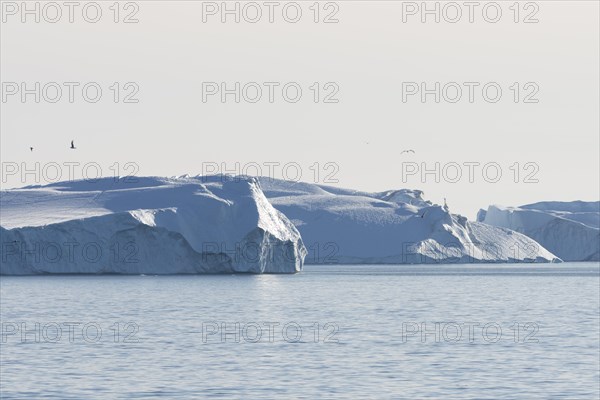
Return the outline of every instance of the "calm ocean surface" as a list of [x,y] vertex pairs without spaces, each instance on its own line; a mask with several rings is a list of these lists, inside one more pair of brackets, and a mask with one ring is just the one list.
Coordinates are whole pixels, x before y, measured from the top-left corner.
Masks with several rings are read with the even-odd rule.
[[533,398],[598,399],[600,395],[600,281],[599,263],[567,263],[542,265],[394,266],[310,266],[297,275],[147,276],[61,276],[1,277],[1,315],[2,329],[0,385],[2,399],[167,398],[378,398]]

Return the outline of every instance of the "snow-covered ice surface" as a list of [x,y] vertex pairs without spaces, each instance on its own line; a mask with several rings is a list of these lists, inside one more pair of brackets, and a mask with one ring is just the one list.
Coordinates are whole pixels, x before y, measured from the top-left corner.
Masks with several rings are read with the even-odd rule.
[[491,225],[508,228],[527,235],[561,258],[566,261],[600,261],[600,202],[585,202],[581,201],[567,202],[549,202],[536,203],[517,207],[504,207],[496,205],[489,206],[487,210],[478,212],[478,220]]
[[470,222],[464,217],[452,214],[443,207],[424,200],[422,191],[405,189],[374,193],[369,193],[321,185],[264,178],[258,178],[263,191],[272,204],[286,215],[297,227],[309,252],[305,260],[307,264],[340,263],[368,264],[377,263],[435,263],[504,262],[551,262],[560,260],[529,237],[507,229],[490,226],[479,222]]
[[6,274],[79,273],[169,274],[178,273],[225,273],[238,272],[261,273],[293,273],[301,270],[306,251],[298,231],[288,219],[271,205],[262,192],[256,178],[228,179],[217,177],[203,179],[141,177],[125,181],[106,178],[94,181],[74,181],[1,192],[0,232],[2,241],[0,272]]

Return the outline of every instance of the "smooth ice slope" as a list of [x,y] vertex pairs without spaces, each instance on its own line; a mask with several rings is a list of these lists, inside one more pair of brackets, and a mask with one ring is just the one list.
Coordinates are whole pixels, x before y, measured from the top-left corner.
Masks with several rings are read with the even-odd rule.
[[222,273],[239,272],[262,273],[293,273],[301,270],[306,250],[294,225],[268,202],[255,179],[219,179],[157,178],[150,177],[116,181],[111,177],[92,182],[82,181],[68,182],[1,192],[0,232],[2,241],[0,272],[6,274],[79,273],[171,274],[176,273]]
[[600,202],[588,202],[576,201],[574,202],[543,202],[517,207],[503,207],[495,205],[488,206],[488,210],[478,213],[478,220],[491,225],[508,228],[524,234],[537,241],[550,251],[566,261],[600,261]]
[[331,263],[422,263],[521,262],[526,261],[543,262],[560,261],[552,254],[527,236],[506,229],[494,227],[478,222],[470,222],[464,217],[452,214],[441,207],[423,199],[421,190],[394,190],[378,193],[369,193],[314,184],[292,182],[259,177],[263,192],[275,207],[281,211],[296,225],[309,251],[306,262],[314,264]]

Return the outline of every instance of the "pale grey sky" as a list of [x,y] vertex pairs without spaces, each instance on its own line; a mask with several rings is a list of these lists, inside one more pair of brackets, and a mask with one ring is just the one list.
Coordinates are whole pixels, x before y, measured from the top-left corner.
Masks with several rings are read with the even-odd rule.
[[[257,1],[263,16],[258,23],[249,23],[257,10],[240,3],[240,23],[234,23],[232,14],[224,24],[213,3],[196,1],[140,1],[121,4],[117,24],[111,2],[98,2],[103,13],[98,23],[87,22],[82,15],[83,2],[73,12],[74,23],[68,23],[68,8],[62,7],[62,19],[50,24],[57,11],[40,4],[40,23],[12,8],[3,1],[0,62],[3,97],[1,105],[1,157],[3,165],[3,188],[47,182],[55,162],[66,179],[69,162],[99,165],[104,175],[112,175],[116,164],[127,174],[126,162],[136,163],[138,175],[198,174],[221,162],[231,172],[257,163],[265,176],[274,162],[275,177],[281,178],[284,164],[291,179],[298,164],[304,180],[325,183],[337,178],[337,186],[373,191],[404,188],[423,189],[427,198],[441,204],[445,196],[452,210],[473,218],[478,208],[493,204],[516,205],[545,200],[599,200],[599,48],[599,3],[595,1],[551,1],[521,2],[517,16],[511,2],[498,2],[503,15],[493,24],[495,8],[482,1],[473,12],[473,23],[468,22],[468,8],[461,5],[462,19],[450,24],[456,12],[441,1],[439,24],[429,14],[425,23],[410,1],[356,1],[320,2],[318,17],[312,1],[297,2],[303,14],[296,24],[284,20],[295,18],[296,6],[283,1],[273,9],[273,23],[269,23],[268,7]],[[253,104],[257,85],[248,85],[238,104],[231,93],[222,103],[219,94],[203,97],[203,82],[226,83],[229,88],[255,81],[262,90],[262,98]],[[422,103],[420,93],[407,96],[408,90],[418,88],[423,81],[430,90],[440,81],[440,103],[430,93]],[[81,87],[94,81],[103,91],[97,104],[84,100]],[[24,82],[30,90],[40,81],[40,103],[30,93],[22,103],[20,83]],[[287,82],[289,101],[299,86],[303,94],[296,104],[285,100],[281,89]],[[49,176],[23,175],[22,167],[34,169],[37,161]],[[432,174],[421,177],[422,168],[433,170],[440,163],[439,183]],[[73,103],[69,102],[66,82],[75,82]],[[53,104],[56,87],[47,83],[56,82],[62,89],[62,98]],[[137,103],[123,103],[124,96],[136,90]],[[403,169],[418,167],[419,171],[403,178]],[[273,82],[273,103],[269,102],[269,86],[263,82]],[[119,103],[114,102],[115,82],[119,82]],[[493,104],[496,86],[502,89],[502,96]],[[503,173],[498,182],[492,183],[497,167]],[[473,103],[465,82],[473,82]],[[93,20],[95,8],[88,7],[86,17]],[[127,16],[138,19],[139,23],[122,23]],[[469,165],[473,165],[473,182],[468,182]],[[15,164],[20,168],[14,175],[6,174]],[[463,96],[454,104],[457,85]],[[68,149],[71,139],[75,139],[76,151]],[[324,18],[337,19],[338,23],[323,23]],[[481,89],[488,83],[488,100]],[[463,178],[455,179],[458,164]],[[314,102],[317,81],[319,102]],[[400,153],[413,148],[415,153]]]

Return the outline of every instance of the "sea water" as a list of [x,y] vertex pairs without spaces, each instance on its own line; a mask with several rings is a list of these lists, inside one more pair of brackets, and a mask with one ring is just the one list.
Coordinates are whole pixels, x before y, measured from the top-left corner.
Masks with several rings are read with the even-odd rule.
[[282,398],[555,398],[598,399],[600,395],[600,280],[598,263],[409,266],[351,265],[307,266],[302,273],[291,275],[103,276],[55,276],[1,277],[0,311],[1,317],[0,387],[2,399],[69,398]]

